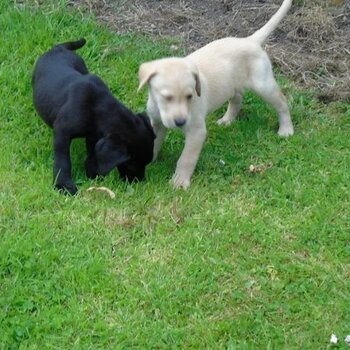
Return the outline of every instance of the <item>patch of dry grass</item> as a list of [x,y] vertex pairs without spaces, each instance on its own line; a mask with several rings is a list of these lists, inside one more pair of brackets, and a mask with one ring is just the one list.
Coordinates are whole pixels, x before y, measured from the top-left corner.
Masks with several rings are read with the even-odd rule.
[[320,6],[314,6],[312,7],[302,7],[287,17],[281,29],[286,39],[283,45],[270,45],[268,49],[274,62],[281,68],[284,74],[287,74],[307,88],[316,89],[318,96],[322,101],[327,102],[338,99],[350,102],[350,51],[349,33],[350,24],[349,20],[346,16],[345,12],[337,15],[330,15],[330,11]]
[[[350,101],[350,41],[350,0],[311,1],[295,1],[292,9],[268,42],[267,49],[273,62],[288,76],[305,88],[316,90],[318,97],[325,102],[336,100]],[[132,32],[138,32],[153,36],[178,36],[183,38],[187,51],[191,51],[213,40],[228,36],[245,36],[251,34],[265,23],[280,6],[281,0],[276,0],[261,2],[254,0],[247,1],[237,0],[186,0],[177,1],[135,0],[131,1],[119,0],[71,0],[71,3],[95,13],[100,21],[107,23],[110,28],[119,33]]]

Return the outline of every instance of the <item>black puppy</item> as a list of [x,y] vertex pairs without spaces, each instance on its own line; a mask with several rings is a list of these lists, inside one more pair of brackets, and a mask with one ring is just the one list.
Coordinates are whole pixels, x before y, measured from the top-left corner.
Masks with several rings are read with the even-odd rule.
[[89,178],[94,178],[98,175],[105,175],[117,166],[122,179],[131,181],[144,179],[146,165],[151,162],[153,154],[153,147],[155,136],[147,116],[143,114],[136,115],[116,100],[104,82],[97,76],[90,74],[82,58],[72,51],[81,48],[86,42],[84,38],[74,42],[69,42],[57,45],[40,57],[36,64],[32,78],[33,96],[34,104],[38,113],[43,119],[54,131],[54,183],[56,188],[74,194],[78,191],[71,177],[70,144],[73,138],[86,137],[87,158],[85,164],[86,173]]

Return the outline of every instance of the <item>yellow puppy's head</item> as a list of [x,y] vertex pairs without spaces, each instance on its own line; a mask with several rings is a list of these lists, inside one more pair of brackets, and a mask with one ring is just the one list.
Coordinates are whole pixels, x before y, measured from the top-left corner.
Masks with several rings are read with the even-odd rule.
[[166,128],[182,127],[189,123],[191,119],[191,106],[195,99],[201,95],[201,88],[198,70],[195,64],[188,59],[184,58],[166,58],[144,63],[140,66],[139,73],[139,85],[138,92],[148,83],[150,96],[154,101],[159,109],[162,122]]

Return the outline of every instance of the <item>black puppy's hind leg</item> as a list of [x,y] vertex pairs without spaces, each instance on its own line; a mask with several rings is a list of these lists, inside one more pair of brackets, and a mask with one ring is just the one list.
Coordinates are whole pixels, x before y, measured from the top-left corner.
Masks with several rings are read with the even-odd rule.
[[71,140],[70,136],[58,129],[54,129],[54,185],[56,189],[61,191],[70,193],[72,195],[76,194],[77,188],[72,179],[71,174],[70,146]]
[[85,166],[86,174],[88,178],[93,179],[97,177],[98,175],[98,165],[95,152],[95,147],[97,140],[87,137],[86,139],[86,143],[87,157],[85,162]]

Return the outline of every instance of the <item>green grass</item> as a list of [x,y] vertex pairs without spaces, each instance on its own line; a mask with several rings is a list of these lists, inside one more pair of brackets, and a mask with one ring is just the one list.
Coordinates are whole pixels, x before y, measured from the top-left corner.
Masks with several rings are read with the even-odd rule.
[[[179,132],[170,133],[158,162],[147,167],[148,182],[126,186],[115,173],[97,181],[87,180],[83,170],[84,147],[81,141],[75,141],[73,147],[74,176],[81,192],[75,197],[62,196],[52,189],[52,161],[51,133],[34,111],[31,96],[31,73],[35,59],[54,43],[85,37],[88,43],[80,52],[91,71],[101,76],[121,100],[136,111],[144,110],[147,93],[137,94],[137,70],[141,62],[170,54],[170,43],[134,35],[118,36],[97,25],[91,16],[73,11],[62,2],[38,8],[33,1],[24,6],[3,0],[0,5],[0,83],[1,87],[0,128],[0,349],[328,349],[330,334],[338,334],[341,343],[336,349],[345,349],[344,337],[350,333],[349,305],[350,295],[350,219],[350,152],[349,148],[350,108],[346,104],[318,105],[308,93],[299,91],[288,81],[280,78],[280,84],[288,97],[296,129],[295,136],[286,140],[276,137],[277,121],[275,112],[252,93],[246,96],[241,119],[226,129],[215,125],[215,121],[225,110],[218,111],[208,119],[209,137],[188,191],[173,191],[169,182],[184,141]],[[113,201],[104,195],[85,192],[93,184],[108,186],[117,194]],[[252,174],[248,170],[250,164],[264,164],[273,162],[273,167],[261,173]]]

